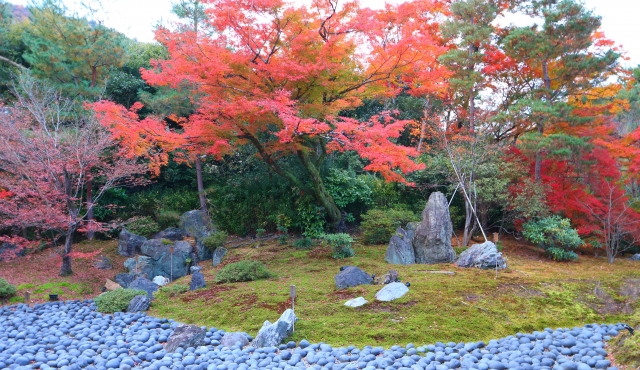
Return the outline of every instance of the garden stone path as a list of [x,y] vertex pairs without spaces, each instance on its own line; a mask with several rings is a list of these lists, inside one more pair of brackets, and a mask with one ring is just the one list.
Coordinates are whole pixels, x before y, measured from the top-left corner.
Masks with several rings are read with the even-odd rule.
[[225,332],[216,328],[205,328],[204,346],[179,348],[173,353],[167,352],[163,346],[179,324],[171,320],[148,316],[143,313],[119,313],[104,315],[95,311],[95,305],[91,300],[81,301],[51,302],[30,307],[24,304],[0,307],[0,368],[19,369],[47,368],[90,369],[120,368],[191,369],[217,369],[240,370],[252,368],[288,368],[377,369],[427,369],[431,370],[464,369],[525,369],[584,370],[595,369],[616,370],[608,361],[604,343],[624,329],[623,324],[595,324],[569,329],[546,329],[528,334],[518,334],[487,342],[441,343],[417,346],[410,344],[388,348],[366,346],[361,349],[354,347],[332,347],[324,343],[312,344],[305,340],[261,348],[220,345]]

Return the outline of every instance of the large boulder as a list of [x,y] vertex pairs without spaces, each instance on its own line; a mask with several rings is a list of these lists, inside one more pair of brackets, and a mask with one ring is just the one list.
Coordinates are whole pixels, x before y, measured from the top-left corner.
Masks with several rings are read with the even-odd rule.
[[276,322],[272,324],[268,320],[264,322],[262,327],[251,344],[252,346],[257,348],[264,347],[276,347],[287,337],[293,332],[294,324],[297,319],[292,309],[287,309]]
[[145,242],[141,248],[142,253],[151,259],[151,265],[153,266],[152,273],[148,276],[163,276],[168,278],[172,281],[180,277],[187,275],[193,248],[187,241],[178,241],[172,244],[168,244],[164,241],[160,239],[152,239]]
[[127,230],[123,228],[119,236],[118,249],[118,253],[123,256],[131,257],[137,254],[140,254],[142,245],[147,239],[143,236],[131,233]]
[[455,263],[457,266],[467,268],[474,267],[484,269],[505,269],[507,266],[506,262],[502,255],[497,249],[494,243],[487,241],[485,243],[479,244],[474,244],[469,248],[463,252]]
[[229,333],[225,333],[223,337],[221,338],[220,343],[222,346],[230,348],[239,343],[240,343],[241,348],[249,344],[249,341],[246,334],[241,332],[233,332]]
[[128,270],[131,275],[135,277],[141,277],[150,278],[155,275],[153,275],[154,266],[153,265],[153,261],[150,257],[146,256],[135,256],[137,257],[127,259],[124,263],[124,265]]
[[130,302],[127,308],[127,312],[143,312],[148,310],[150,306],[151,302],[151,301],[147,295],[138,295],[133,298]]
[[409,291],[409,288],[404,284],[397,282],[393,282],[384,286],[381,290],[377,292],[375,296],[376,300],[381,301],[391,301],[401,297]]
[[415,263],[415,254],[413,245],[413,241],[415,234],[415,223],[409,223],[406,230],[401,227],[397,229],[395,234],[391,237],[385,256],[385,261],[391,264],[399,264],[406,265]]
[[185,235],[184,231],[182,229],[173,227],[172,228],[168,228],[154,235],[153,239],[167,239],[173,241],[179,241],[184,239]]
[[338,273],[335,277],[335,282],[337,289],[344,289],[350,287],[366,284],[372,284],[373,280],[372,277],[357,267],[353,266],[349,266],[344,269]]
[[450,263],[456,260],[456,254],[451,245],[451,238],[453,231],[453,227],[450,216],[447,199],[441,192],[434,192],[430,196],[426,206],[422,213],[422,220],[416,230],[413,242],[416,263],[430,264],[437,263]]
[[121,274],[117,274],[114,278],[114,281],[124,288],[128,288],[130,284],[135,278],[135,276],[131,274],[125,273],[119,273]]
[[164,349],[167,352],[173,352],[180,348],[186,349],[190,347],[198,347],[204,344],[205,330],[195,325],[179,325],[169,337]]
[[132,289],[138,289],[143,290],[146,292],[150,299],[153,299],[153,293],[157,291],[158,291],[158,285],[147,279],[142,277],[139,277],[129,284],[129,288]]
[[630,260],[640,261],[640,253],[636,254],[634,254],[631,258],[630,256]]
[[207,225],[203,219],[201,210],[192,210],[185,213],[181,215],[179,224],[180,228],[188,235],[197,239],[201,239],[209,235],[212,230],[210,230],[209,225]]

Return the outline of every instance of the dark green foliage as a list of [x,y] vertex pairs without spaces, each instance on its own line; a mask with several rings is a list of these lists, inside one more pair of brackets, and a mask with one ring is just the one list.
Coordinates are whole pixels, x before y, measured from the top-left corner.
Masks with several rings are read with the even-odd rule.
[[125,224],[126,228],[132,233],[145,236],[149,236],[158,233],[160,230],[158,223],[154,221],[151,217],[145,216],[140,217],[135,217],[128,220]]
[[333,258],[338,259],[348,258],[353,256],[356,254],[352,248],[352,244],[354,241],[349,234],[343,233],[338,233],[336,234],[326,234],[322,236],[322,239],[326,241],[332,248],[333,252]]
[[160,210],[156,215],[156,220],[158,224],[161,229],[165,229],[170,227],[174,227],[178,226],[181,214],[178,212],[171,210]]
[[268,271],[265,265],[262,262],[251,260],[228,264],[224,268],[217,272],[215,279],[215,283],[221,283],[238,282],[251,281],[270,278],[273,275]]
[[364,210],[372,201],[371,197],[372,191],[367,184],[363,176],[357,176],[354,171],[332,168],[330,168],[325,181],[326,188],[333,198],[337,206],[341,209],[349,213],[360,215]]
[[571,250],[584,244],[575,229],[571,228],[570,220],[559,216],[555,215],[533,221],[530,221],[523,225],[523,235],[529,240],[545,250],[547,255],[557,261],[573,260],[577,259],[577,254]]
[[389,209],[372,209],[362,216],[361,228],[363,232],[363,238],[365,243],[372,244],[379,244],[388,243],[391,237],[397,228],[405,225],[409,222],[418,220],[417,216],[411,211],[401,208],[393,208]]
[[203,244],[208,250],[213,251],[219,247],[223,247],[225,242],[227,238],[227,233],[223,231],[217,231],[204,238],[202,241]]
[[307,237],[303,237],[303,238],[296,240],[293,244],[294,248],[299,249],[310,249],[314,244],[313,239]]
[[115,290],[107,292],[95,298],[94,301],[97,307],[97,311],[104,313],[111,313],[125,311],[127,308],[130,302],[135,296],[142,295],[148,295],[144,290],[126,289],[119,288]]
[[16,287],[8,282],[5,278],[0,278],[0,298],[7,298],[11,297],[16,294]]

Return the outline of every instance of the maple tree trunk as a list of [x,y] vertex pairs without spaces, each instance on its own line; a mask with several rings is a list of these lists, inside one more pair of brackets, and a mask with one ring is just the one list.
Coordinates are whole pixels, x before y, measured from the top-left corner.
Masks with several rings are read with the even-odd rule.
[[208,224],[209,220],[208,211],[204,191],[202,169],[202,163],[200,157],[196,156],[195,162],[198,193],[201,208],[202,216],[204,223]]
[[332,231],[338,231],[342,217],[341,213],[332,196],[327,191],[322,180],[319,172],[316,166],[312,162],[308,154],[299,150],[298,155],[301,160],[303,165],[309,174],[313,185],[314,194],[317,200],[326,210],[331,222],[330,226]]
[[76,226],[74,223],[72,226],[70,226],[66,233],[66,237],[65,242],[64,249],[62,257],[62,263],[60,272],[59,276],[68,276],[73,274],[71,264],[71,258],[70,254],[72,250],[73,234],[75,232]]
[[[90,223],[94,218],[93,202],[92,189],[92,179],[88,179],[87,182],[87,204],[89,208],[87,212],[87,219]],[[87,237],[89,240],[93,240],[94,236],[94,231],[90,229],[90,230],[87,231]]]

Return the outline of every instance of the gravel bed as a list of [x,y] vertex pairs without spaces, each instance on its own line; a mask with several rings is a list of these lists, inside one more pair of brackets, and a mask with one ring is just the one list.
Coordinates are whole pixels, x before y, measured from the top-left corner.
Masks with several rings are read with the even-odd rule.
[[69,301],[37,304],[32,308],[23,304],[0,308],[0,369],[60,368],[65,369],[127,369],[138,368],[161,369],[209,369],[230,370],[279,368],[374,369],[418,369],[443,370],[460,368],[487,370],[521,369],[584,370],[597,369],[616,370],[606,358],[604,342],[625,328],[623,324],[609,325],[594,324],[571,329],[547,329],[529,334],[518,334],[486,343],[440,343],[418,346],[411,344],[388,348],[366,346],[360,349],[353,346],[334,348],[324,343],[312,344],[305,340],[298,343],[292,342],[275,347],[259,348],[234,346],[230,349],[219,344],[225,331],[206,327],[206,347],[179,349],[174,353],[167,353],[162,347],[178,323],[171,320],[152,317],[141,313],[117,313],[113,315],[104,315],[96,311],[92,301]]

